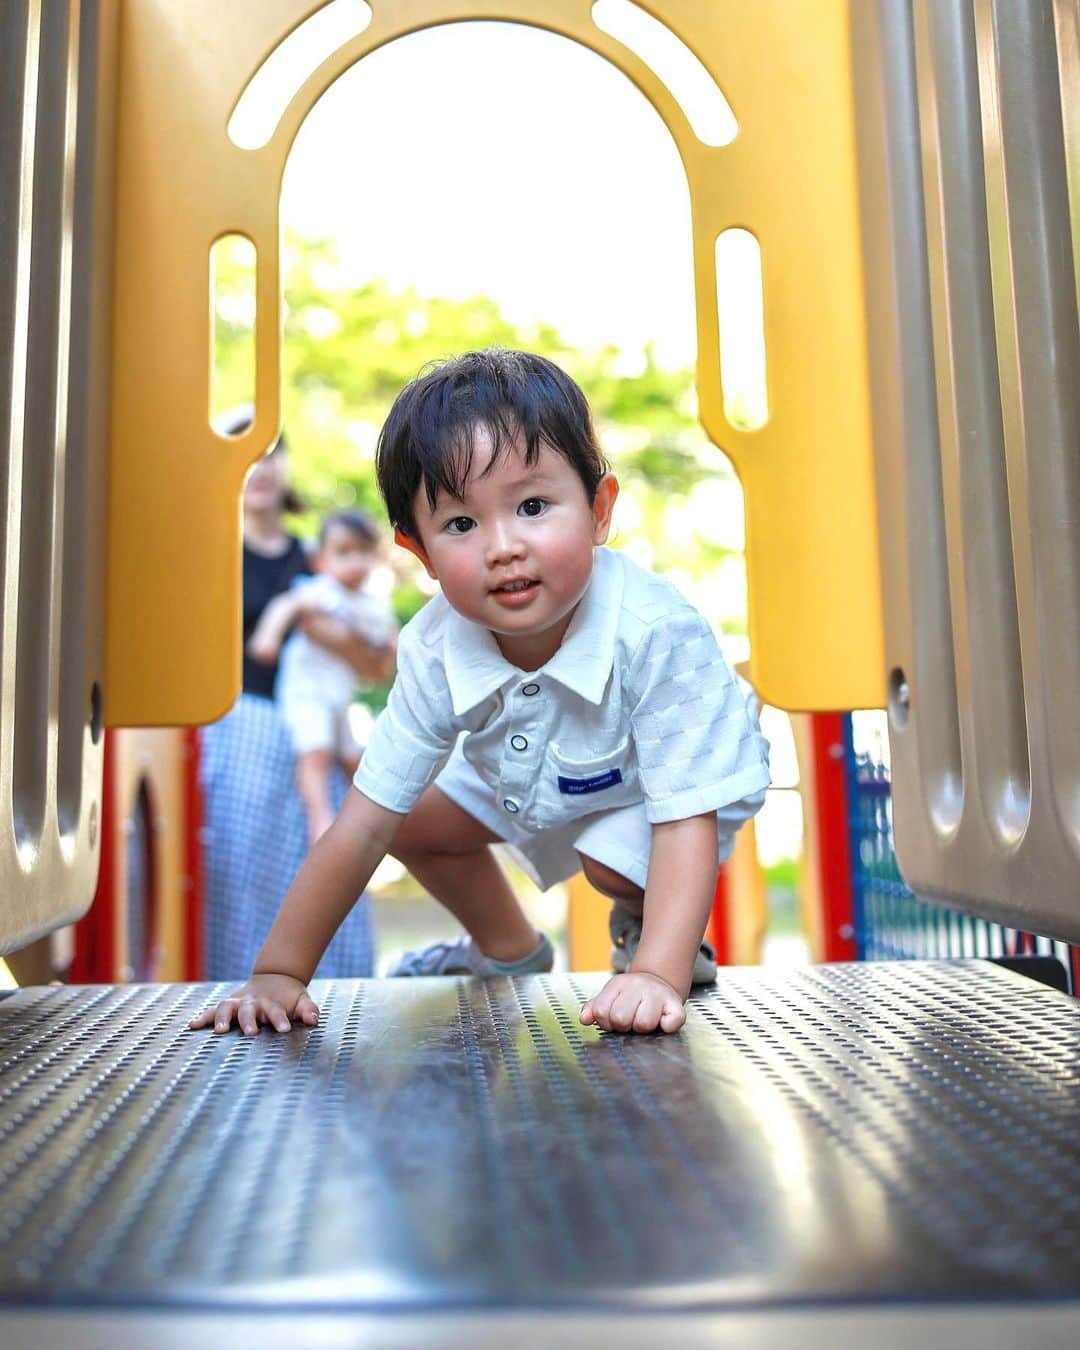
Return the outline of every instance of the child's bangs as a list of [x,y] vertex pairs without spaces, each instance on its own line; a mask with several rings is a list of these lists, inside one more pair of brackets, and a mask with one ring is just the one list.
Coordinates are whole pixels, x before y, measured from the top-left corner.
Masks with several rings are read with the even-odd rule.
[[491,472],[499,461],[524,442],[525,464],[532,465],[538,460],[542,435],[540,427],[526,428],[515,409],[504,408],[487,411],[446,430],[441,445],[423,472],[426,493],[430,508],[434,511],[439,491],[443,492],[456,500],[463,500],[478,457],[487,458],[474,476],[482,478]]

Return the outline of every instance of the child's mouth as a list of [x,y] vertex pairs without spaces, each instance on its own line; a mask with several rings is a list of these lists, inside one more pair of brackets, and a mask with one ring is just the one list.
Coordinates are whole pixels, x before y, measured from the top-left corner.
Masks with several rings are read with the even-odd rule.
[[530,579],[520,579],[503,584],[493,589],[492,594],[499,599],[511,603],[520,601],[532,594],[539,585],[538,581]]

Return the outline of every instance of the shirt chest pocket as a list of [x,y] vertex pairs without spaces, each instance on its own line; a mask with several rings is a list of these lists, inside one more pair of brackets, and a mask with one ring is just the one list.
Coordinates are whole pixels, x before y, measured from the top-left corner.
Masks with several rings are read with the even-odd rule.
[[635,757],[628,737],[611,750],[601,753],[569,753],[570,747],[553,743],[549,744],[549,760],[546,786],[556,813],[561,817],[582,815],[625,805],[639,797]]

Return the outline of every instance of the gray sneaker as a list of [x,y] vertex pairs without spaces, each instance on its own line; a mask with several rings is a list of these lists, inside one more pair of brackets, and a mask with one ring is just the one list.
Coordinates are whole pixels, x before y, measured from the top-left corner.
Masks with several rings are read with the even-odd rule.
[[[624,973],[628,970],[641,938],[642,926],[641,917],[627,911],[617,900],[613,905],[609,919],[609,929],[613,943],[611,958],[612,969],[616,973]],[[714,952],[710,944],[703,940],[696,955],[692,975],[692,985],[702,985],[714,982],[717,974],[717,965]]]
[[538,946],[529,954],[515,962],[501,962],[485,955],[468,934],[454,940],[435,943],[418,951],[407,951],[387,972],[389,977],[421,977],[465,974],[486,978],[501,975],[519,975],[550,972],[554,962],[554,950],[548,938],[540,934]]

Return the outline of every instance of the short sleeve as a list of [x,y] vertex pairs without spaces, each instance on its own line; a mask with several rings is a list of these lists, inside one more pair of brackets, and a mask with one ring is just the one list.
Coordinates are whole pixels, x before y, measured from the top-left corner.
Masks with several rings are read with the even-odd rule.
[[648,820],[655,824],[715,811],[733,826],[759,809],[769,778],[767,741],[761,734],[748,685],[741,683],[719,648],[710,626],[697,611],[687,605],[654,624],[644,635],[629,666],[628,687],[632,702],[631,723]]
[[448,759],[459,732],[453,717],[448,687],[440,663],[432,663],[429,650],[412,638],[407,626],[398,651],[398,671],[386,706],[376,721],[354,779],[355,787],[377,804],[396,812],[407,813]]

